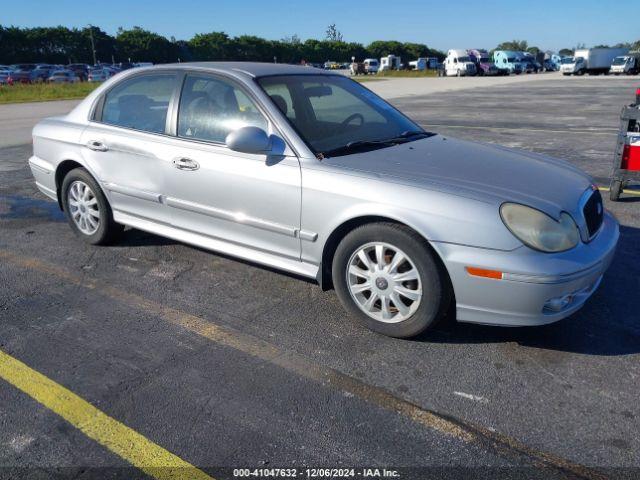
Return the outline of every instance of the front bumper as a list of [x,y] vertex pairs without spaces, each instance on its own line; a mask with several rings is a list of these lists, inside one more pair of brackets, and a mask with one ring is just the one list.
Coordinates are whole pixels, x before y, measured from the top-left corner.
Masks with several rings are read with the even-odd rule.
[[[601,231],[591,242],[581,244],[572,250],[556,254],[541,253],[524,246],[510,252],[439,243],[434,244],[445,264],[451,278],[455,293],[457,309],[457,319],[463,322],[515,326],[530,326],[548,324],[566,317],[580,309],[599,285],[603,275],[612,261],[619,236],[619,226],[614,217],[606,213]],[[504,272],[502,280],[472,276],[465,270],[468,266]],[[561,298],[570,300],[559,310],[548,309],[548,301]]]

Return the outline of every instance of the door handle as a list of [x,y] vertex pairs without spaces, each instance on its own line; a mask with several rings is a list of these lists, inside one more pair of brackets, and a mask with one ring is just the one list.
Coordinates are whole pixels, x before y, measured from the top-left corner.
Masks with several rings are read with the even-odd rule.
[[182,170],[187,170],[191,171],[199,169],[199,164],[195,161],[191,159],[187,158],[178,158],[173,160],[173,164],[175,168]]
[[100,152],[104,152],[108,150],[107,146],[102,142],[97,140],[89,140],[86,145],[89,149]]

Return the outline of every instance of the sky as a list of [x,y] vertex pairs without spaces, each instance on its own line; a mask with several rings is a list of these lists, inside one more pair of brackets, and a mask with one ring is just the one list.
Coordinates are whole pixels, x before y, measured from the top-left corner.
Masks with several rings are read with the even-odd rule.
[[139,26],[170,38],[189,39],[196,33],[223,31],[232,36],[249,34],[271,39],[279,39],[296,34],[303,40],[310,38],[323,39],[328,24],[335,23],[345,40],[366,44],[374,40],[393,40],[422,43],[444,51],[454,48],[493,48],[500,42],[517,39],[524,40],[544,50],[557,50],[583,43],[589,46],[639,40],[640,26],[637,21],[637,0],[512,0],[456,1],[406,0],[320,0],[314,1],[270,0],[219,1],[211,0],[107,0],[102,2],[62,0],[5,1],[0,11],[0,25],[25,27],[52,26],[82,27],[88,24],[97,26],[114,35],[119,27],[128,28]]

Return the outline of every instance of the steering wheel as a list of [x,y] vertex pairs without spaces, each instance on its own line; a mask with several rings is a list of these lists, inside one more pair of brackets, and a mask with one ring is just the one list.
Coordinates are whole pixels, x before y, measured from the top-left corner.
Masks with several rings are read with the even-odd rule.
[[354,120],[359,118],[360,122],[358,126],[361,127],[364,123],[364,118],[362,114],[358,113],[353,113],[344,120],[341,122],[340,127],[345,127],[349,124]]

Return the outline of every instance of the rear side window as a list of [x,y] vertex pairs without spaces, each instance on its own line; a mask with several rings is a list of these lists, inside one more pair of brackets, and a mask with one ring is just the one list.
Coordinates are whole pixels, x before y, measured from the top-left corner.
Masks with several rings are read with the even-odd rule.
[[178,117],[178,136],[188,138],[224,143],[227,135],[232,131],[245,126],[256,126],[266,130],[267,122],[252,100],[241,90],[232,84],[224,80],[212,77],[188,75],[185,80],[181,96]]
[[145,75],[122,82],[107,93],[105,99],[102,114],[102,122],[123,127],[154,133],[164,133],[168,107],[175,85],[175,75],[165,74],[167,75]]

